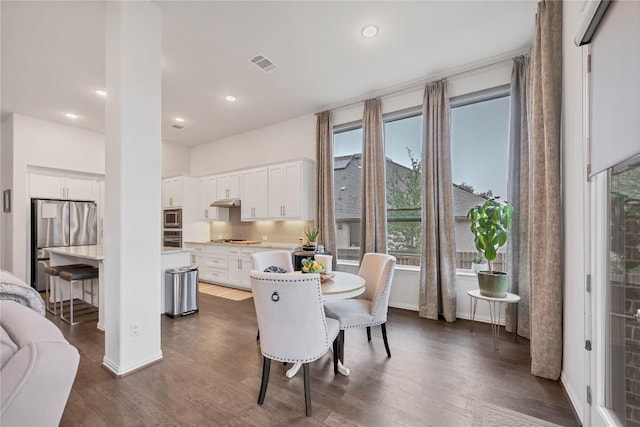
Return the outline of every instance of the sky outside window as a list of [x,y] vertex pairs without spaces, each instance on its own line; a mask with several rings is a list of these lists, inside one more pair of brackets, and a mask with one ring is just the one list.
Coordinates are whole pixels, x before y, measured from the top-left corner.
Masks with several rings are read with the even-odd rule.
[[453,182],[457,184],[467,183],[473,187],[476,193],[492,190],[494,196],[500,196],[502,200],[506,200],[508,172],[509,107],[509,96],[499,98],[453,108],[451,110],[451,138],[452,160],[452,174]]

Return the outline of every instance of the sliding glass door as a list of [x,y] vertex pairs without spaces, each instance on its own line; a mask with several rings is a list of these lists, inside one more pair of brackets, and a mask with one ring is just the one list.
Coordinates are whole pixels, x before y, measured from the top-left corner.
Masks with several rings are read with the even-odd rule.
[[606,329],[608,333],[607,353],[605,357],[605,407],[614,413],[621,426],[640,426],[640,322],[638,321],[640,313],[640,157],[636,157],[611,169],[609,177],[609,245],[608,282],[608,315]]

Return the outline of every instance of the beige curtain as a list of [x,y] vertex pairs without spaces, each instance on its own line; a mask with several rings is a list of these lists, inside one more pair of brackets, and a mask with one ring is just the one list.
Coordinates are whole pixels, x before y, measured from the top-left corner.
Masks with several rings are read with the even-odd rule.
[[387,253],[386,208],[386,197],[385,162],[383,128],[381,105],[380,99],[370,99],[365,102],[364,112],[362,125],[363,133],[362,162],[362,203],[360,249],[360,259],[368,252]]
[[316,201],[316,214],[318,229],[320,233],[320,241],[328,252],[329,250],[333,256],[333,267],[336,267],[337,254],[336,249],[335,213],[334,204],[333,173],[333,145],[332,140],[331,117],[329,111],[324,111],[316,114],[317,118],[316,133],[316,180],[317,184]]
[[442,80],[426,85],[422,109],[423,121],[422,158],[423,171],[422,184],[422,234],[423,238],[421,260],[419,313],[422,318],[437,319],[439,314],[443,315],[446,321],[451,322],[456,321],[455,254],[454,223],[452,205],[452,188],[450,134],[450,111],[447,90],[447,80]]
[[[514,215],[511,223],[509,244],[507,248],[508,270],[510,277],[510,292],[517,294],[521,297],[517,312],[517,334],[530,339],[530,285],[529,226],[529,111],[529,84],[530,62],[528,57],[519,57],[514,59],[510,89],[510,121],[508,193],[507,200],[514,206]],[[514,321],[511,310],[506,310],[506,330],[513,331]]]
[[532,374],[556,380],[560,377],[562,357],[562,273],[562,229],[560,155],[562,80],[562,1],[541,1],[538,5],[536,28],[531,57],[531,90],[530,169],[530,213],[531,305],[531,342]]

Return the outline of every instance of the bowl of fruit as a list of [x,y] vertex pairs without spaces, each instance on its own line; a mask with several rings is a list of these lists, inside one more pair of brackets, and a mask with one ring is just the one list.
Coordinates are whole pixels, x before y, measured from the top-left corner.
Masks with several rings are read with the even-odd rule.
[[305,273],[323,273],[325,270],[325,266],[317,262],[311,258],[306,258],[301,261],[302,267],[302,272]]

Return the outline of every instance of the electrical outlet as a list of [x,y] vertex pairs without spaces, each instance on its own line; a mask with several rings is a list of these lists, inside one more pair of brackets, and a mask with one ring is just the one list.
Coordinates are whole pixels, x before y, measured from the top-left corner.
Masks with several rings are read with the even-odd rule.
[[140,323],[136,322],[132,322],[131,325],[131,336],[138,336],[141,332],[141,328]]
[[267,235],[263,235],[262,238],[263,241],[268,241],[268,237]]

